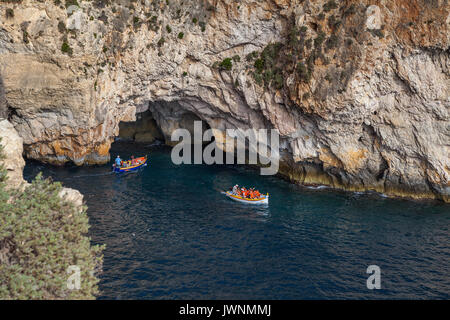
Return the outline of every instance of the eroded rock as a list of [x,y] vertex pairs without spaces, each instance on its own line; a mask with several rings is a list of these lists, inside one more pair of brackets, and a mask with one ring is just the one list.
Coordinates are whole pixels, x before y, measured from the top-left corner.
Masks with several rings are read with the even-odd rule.
[[[184,113],[203,120],[218,134],[228,128],[277,128],[280,132],[283,157],[282,173],[301,183],[321,183],[349,190],[374,190],[388,194],[424,198],[449,199],[449,107],[450,103],[449,6],[445,1],[400,0],[379,2],[375,5],[369,1],[240,1],[170,1],[170,5],[134,2],[132,11],[127,2],[98,6],[93,2],[80,2],[80,10],[68,17],[67,12],[51,3],[25,0],[21,4],[1,3],[1,15],[8,8],[14,8],[14,19],[1,19],[0,44],[0,77],[4,85],[8,116],[24,141],[24,150],[27,157],[56,164],[72,161],[78,164],[108,162],[110,142],[119,134],[120,121],[135,121],[136,113],[145,111],[148,105],[167,142],[172,130],[188,125],[182,121]],[[282,43],[282,79],[277,79],[279,88],[265,84],[266,70],[256,77],[254,64],[260,53],[271,43]],[[59,22],[75,21],[76,14],[85,16],[85,21],[71,32],[57,29]],[[232,58],[231,71],[219,66],[227,58]],[[27,43],[21,26],[26,21]],[[142,133],[141,137],[151,140],[151,134]],[[258,52],[254,58],[246,59],[254,52]]]

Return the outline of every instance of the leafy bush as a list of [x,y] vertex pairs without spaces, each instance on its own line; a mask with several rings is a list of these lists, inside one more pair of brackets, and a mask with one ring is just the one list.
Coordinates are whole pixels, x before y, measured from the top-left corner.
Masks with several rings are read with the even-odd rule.
[[306,81],[304,82],[309,82],[311,75],[309,71],[306,67],[303,62],[299,62],[297,66],[297,72],[301,80]]
[[323,9],[325,12],[329,12],[330,10],[335,9],[338,7],[337,3],[333,0],[328,1],[325,5],[324,3]]
[[[99,280],[94,274],[101,269],[103,246],[91,246],[89,237],[85,236],[89,228],[88,219],[85,207],[81,212],[69,202],[62,200],[58,194],[61,190],[61,185],[44,179],[40,175],[23,191],[5,189],[6,170],[0,165],[0,299],[93,299],[98,293],[98,284]],[[69,290],[67,285],[68,277],[72,274],[67,272],[68,266],[77,265],[80,269],[80,290]]]
[[6,18],[12,18],[14,17],[14,13],[13,9],[9,8],[7,8],[6,11]]
[[58,25],[58,29],[60,33],[65,33],[66,31],[66,26],[63,21],[59,21]]
[[69,44],[67,42],[63,42],[62,46],[61,47],[61,51],[64,53],[68,53],[70,56],[73,52],[73,51]]
[[73,5],[80,7],[79,6],[79,5],[77,1],[78,0],[66,0],[65,3],[65,7],[68,8]]
[[232,59],[230,58],[225,58],[219,65],[220,68],[224,70],[228,70],[228,71],[232,69]]
[[252,74],[255,81],[258,85],[262,85],[263,83],[263,79],[260,73],[253,72]]
[[178,35],[178,39],[183,39],[184,35],[183,31],[182,33],[181,31]]
[[247,53],[246,60],[248,61],[252,61],[253,59],[258,57],[258,52],[256,51],[254,51],[252,52],[248,54]]
[[264,61],[261,59],[256,59],[254,63],[254,67],[256,68],[257,72],[258,73],[262,73],[264,69]]
[[29,43],[29,35],[27,31],[25,30],[23,30],[23,42],[27,44]]
[[319,32],[317,36],[314,40],[314,43],[316,48],[320,47],[325,39],[326,35],[323,31]]
[[332,34],[328,39],[326,42],[326,47],[328,50],[337,47],[338,41],[339,43],[339,37],[334,34]]
[[202,21],[200,21],[199,24],[200,27],[202,32],[205,32],[206,30],[206,23]]
[[159,48],[160,47],[163,46],[165,42],[165,38],[163,37],[162,37],[158,40],[157,44]]
[[371,33],[375,36],[376,36],[381,39],[382,38],[384,38],[384,34],[381,29],[373,29],[375,30],[371,30]]

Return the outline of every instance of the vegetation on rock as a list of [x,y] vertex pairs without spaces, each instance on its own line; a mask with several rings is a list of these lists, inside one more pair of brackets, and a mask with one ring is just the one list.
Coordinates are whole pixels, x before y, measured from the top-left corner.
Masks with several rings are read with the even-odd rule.
[[[89,228],[88,219],[85,207],[81,210],[70,203],[60,198],[59,194],[62,188],[60,183],[54,183],[40,175],[23,191],[6,189],[7,176],[4,167],[0,165],[0,299],[93,299],[99,293],[98,288],[99,279],[95,275],[100,271],[103,259],[101,253],[104,247],[96,245],[92,246],[86,234]],[[71,274],[68,270],[69,266],[78,266],[80,271],[80,289],[69,290],[67,283]],[[2,149],[0,145],[0,161],[2,156]]]

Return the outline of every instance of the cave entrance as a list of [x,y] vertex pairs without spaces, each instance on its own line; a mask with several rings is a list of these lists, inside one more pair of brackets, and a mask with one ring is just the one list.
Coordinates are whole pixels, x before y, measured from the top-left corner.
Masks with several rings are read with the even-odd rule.
[[[132,122],[119,122],[119,139],[126,141],[134,141],[132,142],[151,144],[157,142],[161,142],[172,147],[179,142],[171,142],[172,132],[177,129],[185,129],[189,131],[192,137],[194,137],[194,124],[197,120],[202,122],[202,132],[211,128],[209,124],[194,113],[181,107],[179,103],[175,102],[157,102],[153,103],[149,103],[147,108],[142,112],[136,113],[136,121]],[[213,136],[212,141],[215,141]]]
[[151,111],[148,110],[144,112],[136,114],[136,122],[119,122],[119,139],[127,141],[133,141],[141,143],[153,143],[157,141],[164,142],[164,136],[161,130],[152,115]]

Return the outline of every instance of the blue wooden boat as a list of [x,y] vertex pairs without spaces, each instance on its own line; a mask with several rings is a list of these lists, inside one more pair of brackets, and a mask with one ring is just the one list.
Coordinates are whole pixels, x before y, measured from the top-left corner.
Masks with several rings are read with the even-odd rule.
[[113,167],[113,172],[119,173],[136,171],[145,166],[147,166],[147,160],[148,160],[147,156],[144,157],[136,158],[135,161],[138,162],[132,165],[131,160],[125,161],[123,161],[122,166],[118,167],[114,164]]

